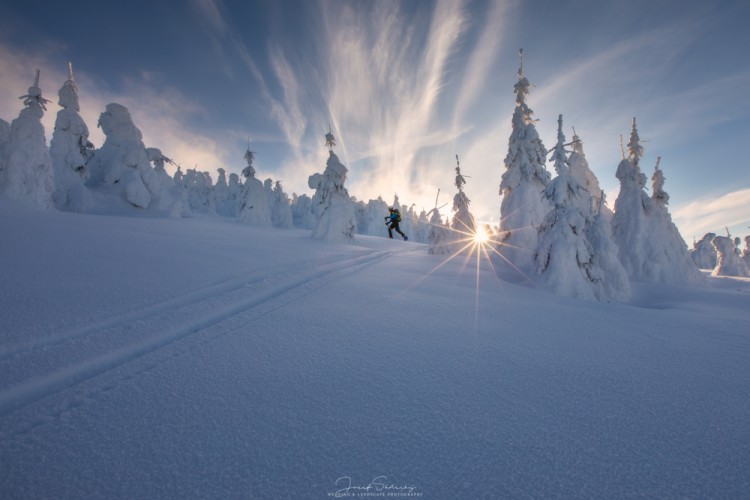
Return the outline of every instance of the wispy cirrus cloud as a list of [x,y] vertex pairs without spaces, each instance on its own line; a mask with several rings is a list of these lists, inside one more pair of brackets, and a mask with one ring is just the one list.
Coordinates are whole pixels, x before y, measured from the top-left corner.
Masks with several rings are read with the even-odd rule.
[[713,197],[705,197],[676,208],[672,213],[675,222],[686,240],[691,241],[693,237],[699,239],[706,233],[711,232],[724,235],[727,226],[734,237],[750,234],[750,213],[748,209],[748,200],[750,200],[750,188],[745,188]]
[[445,85],[448,65],[467,26],[468,16],[463,2],[441,1],[435,5],[428,23],[411,23],[408,16],[416,14],[403,12],[400,4],[378,3],[367,10],[347,8],[325,13],[327,65],[324,93],[329,113],[341,136],[343,149],[357,169],[350,175],[357,183],[367,187],[367,194],[382,193],[388,200],[396,190],[403,200],[417,201],[426,187],[432,198],[434,179],[424,179],[425,172],[419,169],[420,157],[427,155],[430,149],[450,142],[459,133],[438,117]]

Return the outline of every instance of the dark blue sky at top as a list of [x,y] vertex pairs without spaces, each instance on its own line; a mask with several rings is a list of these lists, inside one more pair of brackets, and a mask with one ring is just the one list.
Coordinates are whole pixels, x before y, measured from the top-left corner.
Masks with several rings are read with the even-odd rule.
[[[558,112],[583,133],[588,156],[604,187],[617,184],[612,175],[620,153],[616,137],[596,137],[608,124],[604,110],[618,110],[611,128],[627,135],[630,116],[638,115],[648,152],[663,155],[668,190],[675,200],[686,202],[708,189],[718,193],[750,185],[750,171],[739,152],[750,132],[750,98],[739,91],[750,74],[750,1],[699,2],[639,0],[621,1],[581,0],[528,0],[511,2],[467,1],[464,6],[466,21],[442,68],[439,92],[423,135],[435,133],[443,124],[457,119],[456,101],[471,82],[469,61],[493,31],[488,24],[496,3],[509,6],[502,25],[497,27],[498,48],[484,64],[490,68],[459,114],[462,134],[444,141],[446,158],[468,150],[481,141],[481,134],[510,123],[519,47],[525,48],[525,73],[535,86],[529,99],[547,148],[552,146]],[[435,33],[431,24],[439,2],[426,0],[392,1],[208,1],[219,10],[223,32],[200,6],[201,1],[91,1],[45,2],[6,0],[0,4],[0,43],[64,62],[70,61],[101,88],[120,94],[133,80],[179,91],[174,107],[196,102],[201,110],[184,122],[185,128],[209,135],[233,129],[239,137],[249,137],[270,171],[272,164],[308,157],[331,121],[343,127],[336,134],[345,146],[352,131],[341,118],[330,103],[336,68],[351,66],[345,47],[334,55],[330,42],[349,39],[335,35],[351,25],[364,26],[362,37],[370,41],[378,35],[378,10],[398,11],[399,33],[411,32],[409,45],[389,47],[391,51],[405,50],[407,64],[392,68],[408,81],[426,53],[426,43]],[[278,108],[307,117],[301,144],[291,144],[278,116]],[[497,155],[487,162],[497,173],[478,198],[495,197],[507,145],[507,133],[496,139]],[[373,158],[345,147],[353,181]],[[291,103],[279,71],[279,60],[287,64],[299,89]],[[600,58],[609,59],[576,82],[568,73]],[[387,92],[368,96],[370,109],[394,105]],[[415,153],[415,163],[431,161],[440,147],[432,144]],[[654,45],[622,50],[626,55],[610,55],[634,40],[653,40]],[[244,141],[235,138],[233,157],[241,157]],[[257,72],[241,58],[245,50]],[[569,83],[551,92],[562,79]],[[19,89],[1,89],[17,95]],[[721,169],[705,168],[720,163]],[[383,118],[376,112],[371,121]]]

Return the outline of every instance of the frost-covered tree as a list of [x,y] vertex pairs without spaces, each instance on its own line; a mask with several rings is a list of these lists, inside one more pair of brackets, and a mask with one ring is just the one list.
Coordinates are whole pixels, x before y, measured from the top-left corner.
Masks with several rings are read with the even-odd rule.
[[68,69],[68,78],[58,93],[59,99],[58,104],[64,108],[58,111],[50,148],[50,153],[54,174],[54,181],[55,187],[52,198],[57,209],[78,212],[83,212],[93,207],[93,198],[85,183],[88,177],[87,164],[93,155],[93,145],[88,141],[89,133],[88,128],[79,113],[80,109],[78,95],[78,89],[72,73],[72,66],[69,62]]
[[710,232],[705,235],[699,241],[694,243],[694,248],[690,251],[690,255],[694,263],[701,269],[715,269],[717,262],[717,252],[712,242],[712,241],[716,236],[716,234]]
[[213,187],[212,180],[209,173],[197,171],[197,168],[187,170],[183,178],[183,181],[187,195],[188,205],[191,213],[196,214],[206,214],[215,213],[215,202],[213,198]]
[[146,149],[142,141],[142,134],[135,125],[127,108],[116,103],[106,105],[106,110],[100,115],[99,124],[106,136],[103,146],[95,152],[90,162],[90,177],[87,184],[90,188],[122,200],[138,208],[150,208],[162,210],[172,210],[175,202],[169,194],[169,186],[165,186],[166,179],[157,175],[152,166]]
[[476,231],[475,220],[469,209],[470,201],[464,192],[463,187],[466,183],[466,177],[461,174],[459,159],[458,155],[456,155],[457,164],[456,169],[455,185],[457,189],[457,193],[454,197],[452,211],[453,209],[453,216],[451,224],[451,228],[460,235],[458,239],[462,239],[471,238]]
[[628,149],[628,158],[622,160],[618,166],[616,175],[620,182],[620,191],[615,204],[615,212],[612,220],[613,236],[618,248],[618,255],[623,266],[632,280],[658,282],[672,284],[703,284],[704,278],[689,256],[687,246],[676,228],[666,207],[667,197],[662,194],[658,203],[645,193],[646,177],[641,171],[639,164],[643,152],[634,117]]
[[571,175],[575,177],[579,183],[589,192],[591,197],[592,211],[596,213],[600,212],[610,220],[613,212],[606,206],[604,193],[600,186],[598,179],[590,168],[583,149],[583,143],[580,137],[576,134],[574,129],[572,145],[572,150],[568,158],[568,163]]
[[243,192],[241,204],[239,210],[239,222],[250,225],[264,227],[272,227],[271,213],[271,209],[265,187],[261,181],[255,178],[256,171],[253,166],[254,154],[248,147],[244,157],[248,165],[243,169],[242,174],[245,178],[243,186]]
[[217,181],[213,189],[214,193],[215,206],[217,214],[228,217],[237,217],[237,203],[236,194],[233,194],[230,190],[226,175],[226,170],[222,168],[218,168],[217,170],[219,174]]
[[428,241],[429,245],[428,254],[445,255],[453,253],[453,232],[447,220],[444,224],[437,208],[430,211],[430,218],[428,236]]
[[166,164],[176,166],[175,162],[162,153],[160,149],[156,148],[146,148],[147,159],[151,162],[153,169],[153,175],[149,173],[147,177],[149,181],[147,185],[152,192],[157,202],[157,207],[162,210],[168,210],[169,215],[175,217],[186,215],[190,212],[187,200],[187,194],[184,190],[184,178],[178,184],[169,174],[166,170]]
[[667,210],[667,206],[669,202],[669,196],[667,192],[663,190],[664,186],[665,178],[662,171],[659,166],[662,157],[658,156],[654,172],[651,179],[652,181],[652,198],[657,207],[665,211]]
[[607,220],[592,212],[591,195],[575,176],[571,173],[565,149],[565,140],[562,128],[562,114],[558,120],[558,140],[553,152],[554,166],[558,175],[545,187],[545,195],[554,207],[547,215],[540,228],[539,242],[536,254],[536,264],[540,282],[556,294],[580,298],[606,301],[627,299],[630,292],[629,282],[625,271],[616,259],[616,248],[609,237]]
[[551,207],[542,194],[551,176],[545,168],[546,150],[536,130],[532,111],[526,103],[526,97],[529,93],[530,83],[523,75],[523,58],[521,64],[518,73],[518,80],[515,85],[516,104],[512,120],[512,130],[509,140],[508,152],[504,162],[506,170],[502,176],[500,187],[501,203],[500,232],[501,252],[512,264],[521,269],[529,269],[533,267],[534,254],[538,241],[538,228]]
[[239,212],[242,202],[242,198],[244,187],[240,179],[239,175],[235,173],[230,173],[228,183],[229,198],[234,200],[234,217],[238,216]]
[[735,241],[729,236],[716,236],[712,241],[717,253],[717,264],[712,273],[713,276],[727,276],[750,277],[750,270],[740,254],[738,247],[740,241],[738,237]]
[[384,217],[388,215],[388,205],[380,196],[375,200],[369,199],[361,216],[362,222],[358,222],[358,233],[364,235],[379,236],[383,237],[387,236],[387,227],[384,223]]
[[742,257],[749,269],[750,267],[750,236],[746,236],[744,239],[745,245],[745,247],[742,254]]
[[328,241],[349,243],[354,241],[353,235],[356,228],[356,220],[352,201],[344,184],[348,170],[339,160],[333,151],[335,140],[330,130],[326,137],[326,144],[329,148],[329,155],[324,172],[311,175],[308,179],[308,186],[315,191],[312,200],[311,210],[316,219],[312,231],[312,238]]
[[272,223],[274,227],[282,229],[293,229],[293,217],[289,197],[284,192],[280,181],[276,181],[273,190]]
[[414,234],[414,241],[421,243],[428,243],[429,225],[430,224],[427,213],[423,208],[418,216],[416,230]]
[[312,200],[308,195],[304,194],[298,196],[296,193],[293,193],[291,207],[292,207],[293,223],[295,227],[303,229],[313,229],[315,222],[315,217],[312,212]]
[[[356,229],[356,220],[353,204],[347,190],[344,186],[348,169],[341,163],[336,155],[329,148],[329,156],[324,172],[314,174],[308,178],[308,186],[315,191],[312,200],[312,212],[316,218],[311,237],[326,241],[350,243],[354,241],[354,233]],[[329,144],[328,135],[333,136],[329,133],[325,138]]]
[[33,85],[29,88],[27,94],[21,97],[25,107],[10,125],[8,141],[3,148],[2,167],[0,171],[0,195],[17,200],[27,200],[42,208],[49,208],[53,207],[52,196],[54,188],[54,174],[46,142],[44,127],[41,122],[48,100],[43,98],[39,83],[40,70],[37,70]]

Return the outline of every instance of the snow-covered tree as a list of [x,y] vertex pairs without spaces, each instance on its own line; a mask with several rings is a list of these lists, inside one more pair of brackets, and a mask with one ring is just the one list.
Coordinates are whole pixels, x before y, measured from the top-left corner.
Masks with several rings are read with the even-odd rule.
[[163,154],[159,148],[146,148],[147,159],[151,162],[153,169],[153,174],[149,173],[146,178],[148,181],[146,185],[152,192],[157,203],[157,207],[162,210],[168,210],[170,216],[177,217],[188,214],[190,212],[187,200],[187,194],[184,190],[184,179],[181,178],[179,183],[172,178],[166,170],[166,164],[174,165],[176,166],[175,162]]
[[437,208],[430,211],[430,218],[428,236],[428,241],[429,245],[428,252],[430,254],[442,255],[451,254],[453,251],[453,232],[448,222],[443,223],[441,216]]
[[312,212],[317,217],[311,234],[313,238],[328,241],[350,243],[354,241],[354,234],[356,227],[356,221],[353,204],[345,186],[346,175],[348,171],[331,149],[324,172],[314,174],[308,178],[308,186],[315,191],[312,201]]
[[551,207],[542,194],[551,176],[545,168],[546,150],[536,130],[532,111],[526,103],[526,97],[529,93],[530,83],[523,75],[522,59],[518,74],[518,80],[515,85],[516,104],[512,120],[512,130],[509,140],[508,152],[504,162],[506,170],[502,176],[500,187],[501,205],[500,232],[501,252],[512,264],[521,269],[529,269],[533,267],[534,254],[538,241],[538,228]]
[[276,181],[273,190],[272,223],[274,227],[282,229],[293,229],[293,217],[289,197],[284,192],[280,181]]
[[304,194],[298,196],[296,193],[293,193],[292,201],[291,205],[292,209],[293,223],[295,227],[303,229],[313,229],[315,222],[315,217],[312,211],[312,200],[308,195]]
[[630,289],[627,274],[615,257],[616,248],[609,238],[607,220],[592,213],[591,195],[575,176],[571,173],[565,149],[565,140],[562,128],[562,114],[558,120],[558,140],[553,153],[555,169],[558,175],[545,187],[545,195],[554,207],[547,215],[540,228],[539,242],[536,257],[537,272],[542,283],[556,294],[580,298],[606,301],[623,300],[629,296]]
[[215,202],[213,198],[213,187],[212,180],[208,172],[201,172],[195,169],[188,169],[185,174],[183,180],[186,189],[188,205],[191,213],[196,214],[206,214],[215,213]]
[[90,192],[84,184],[88,177],[87,164],[93,154],[93,145],[88,141],[89,133],[88,128],[79,113],[78,89],[72,73],[72,66],[69,62],[69,71],[68,78],[58,93],[59,97],[58,104],[64,108],[58,111],[50,148],[50,155],[54,172],[54,185],[53,200],[56,207],[61,210],[80,212],[90,209],[93,205],[93,200]]
[[219,174],[217,181],[213,188],[216,212],[219,215],[230,217],[237,217],[237,202],[236,197],[230,190],[226,175],[226,170],[222,168],[218,168],[217,170]]
[[358,233],[363,235],[378,236],[382,237],[387,236],[387,228],[385,224],[384,217],[388,215],[388,205],[380,196],[375,200],[368,200],[363,209],[358,219]]
[[469,209],[470,201],[464,192],[463,187],[466,183],[465,177],[461,173],[458,155],[456,155],[457,164],[456,169],[455,185],[457,189],[457,193],[454,197],[452,211],[453,209],[453,216],[451,224],[452,229],[460,235],[457,239],[462,239],[471,238],[476,230],[475,222],[474,218]]
[[729,236],[717,236],[713,238],[712,242],[717,252],[717,264],[712,273],[713,276],[727,276],[750,277],[750,270],[740,254],[738,247],[740,241],[738,237],[735,241]]
[[239,175],[235,173],[230,173],[228,183],[228,188],[229,196],[230,200],[234,200],[234,211],[232,216],[237,217],[242,203],[242,198],[244,187],[240,179]]
[[749,269],[750,269],[750,236],[746,236],[744,239],[745,245],[745,247],[742,254],[742,257]]
[[601,188],[597,177],[590,168],[583,149],[583,143],[580,137],[576,134],[574,130],[572,149],[568,158],[568,163],[571,175],[575,177],[579,183],[590,193],[593,213],[597,213],[601,211],[602,215],[609,219],[612,217],[612,211],[606,206],[605,199],[605,194]]
[[430,224],[427,213],[423,208],[418,216],[416,230],[414,234],[414,241],[421,243],[428,243],[429,226]]
[[256,172],[253,166],[254,154],[248,147],[244,157],[248,165],[243,169],[242,174],[245,178],[243,186],[243,192],[241,204],[239,208],[239,222],[250,225],[265,227],[272,227],[271,212],[271,208],[265,188],[262,182],[254,177]]
[[95,152],[94,156],[90,162],[90,177],[87,185],[91,188],[119,198],[138,208],[150,208],[166,210],[172,210],[175,200],[168,196],[169,191],[165,185],[166,179],[159,177],[151,165],[140,131],[134,124],[127,108],[116,103],[106,105],[106,110],[100,115],[99,124],[106,136],[103,146]]
[[667,206],[669,202],[669,195],[663,190],[665,179],[663,172],[659,167],[661,157],[659,156],[656,163],[654,172],[651,179],[652,181],[652,198],[657,207],[658,207],[665,211],[667,210]]
[[712,242],[716,235],[717,234],[709,232],[703,236],[700,241],[694,243],[694,248],[690,251],[690,255],[694,263],[701,269],[715,269],[717,262],[717,252]]
[[[620,182],[620,191],[615,204],[615,212],[612,220],[613,236],[618,248],[618,255],[630,278],[639,281],[649,281],[673,284],[703,284],[704,278],[689,256],[686,245],[673,222],[665,204],[658,203],[644,192],[647,177],[641,172],[639,164],[643,152],[634,117],[628,149],[628,158],[622,160],[618,166],[616,175]],[[660,197],[664,201],[668,199],[663,193]]]
[[17,200],[28,200],[41,208],[49,208],[53,207],[52,196],[54,188],[54,174],[46,142],[44,127],[41,122],[48,100],[43,98],[39,83],[40,70],[37,70],[33,85],[29,88],[27,94],[21,97],[25,106],[18,116],[10,125],[8,141],[3,148],[2,167],[0,171],[0,195]]

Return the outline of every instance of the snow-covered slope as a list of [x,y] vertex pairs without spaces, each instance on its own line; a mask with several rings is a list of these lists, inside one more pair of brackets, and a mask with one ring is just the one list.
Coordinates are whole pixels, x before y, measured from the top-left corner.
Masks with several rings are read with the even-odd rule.
[[0,490],[5,498],[325,498],[338,493],[408,493],[426,498],[581,497],[742,497],[747,493],[750,451],[750,280],[709,277],[710,288],[691,288],[635,283],[630,304],[600,303],[561,298],[539,290],[502,271],[498,279],[485,260],[428,255],[426,245],[358,235],[359,246],[339,245],[313,240],[309,231],[253,228],[221,218],[169,219],[85,215],[26,209],[0,201],[0,346]]

